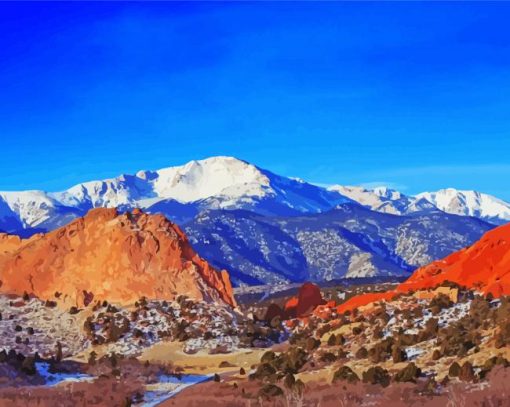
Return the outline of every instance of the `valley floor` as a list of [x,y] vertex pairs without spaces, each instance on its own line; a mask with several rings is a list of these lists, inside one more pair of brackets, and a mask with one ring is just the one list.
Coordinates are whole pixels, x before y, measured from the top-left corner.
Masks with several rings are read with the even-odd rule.
[[[297,406],[308,407],[341,406],[477,406],[510,406],[510,298],[492,299],[459,287],[446,285],[436,289],[402,295],[388,302],[381,301],[341,313],[338,287],[325,288],[321,292],[330,300],[307,315],[282,321],[276,317],[267,322],[263,314],[270,304],[282,303],[284,299],[276,295],[266,300],[241,305],[242,313],[180,297],[176,302],[141,300],[128,308],[101,302],[80,310],[67,310],[35,298],[0,297],[2,306],[0,360],[0,406],[156,406]],[[373,293],[389,287],[381,284],[352,287],[342,299],[363,292]]]

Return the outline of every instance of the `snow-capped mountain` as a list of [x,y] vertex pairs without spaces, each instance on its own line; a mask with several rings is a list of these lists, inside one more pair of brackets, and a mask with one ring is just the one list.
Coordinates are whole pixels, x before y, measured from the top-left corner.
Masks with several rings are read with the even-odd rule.
[[431,202],[441,210],[448,213],[466,216],[473,216],[485,220],[494,224],[502,224],[510,221],[510,203],[504,201],[493,196],[475,191],[447,188],[449,189],[442,189],[436,192],[426,192],[416,195],[416,198],[422,198]]
[[510,219],[510,205],[484,194],[456,191],[455,197],[447,201],[442,192],[412,197],[387,188],[366,189],[361,187],[334,186],[328,189],[297,179],[280,176],[234,157],[212,157],[178,166],[78,184],[64,191],[49,193],[41,191],[0,192],[0,231],[29,235],[36,232],[53,230],[97,207],[115,207],[125,210],[140,208],[149,213],[160,213],[184,227],[197,251],[215,265],[229,270],[237,281],[251,284],[282,281],[325,280],[347,277],[402,276],[416,267],[444,256],[475,241],[493,225],[471,217],[450,215],[445,212],[479,217],[485,219]]
[[307,213],[318,213],[350,200],[338,193],[298,180],[279,176],[249,163],[232,157],[213,157],[204,160],[192,161],[182,166],[165,168],[157,171],[140,171],[134,175],[123,175],[111,179],[87,182],[76,185],[62,192],[48,193],[41,191],[0,192],[0,230],[11,232],[19,232],[20,228],[24,230],[50,230],[86,213],[89,209],[97,207],[143,208],[149,212],[160,212],[179,222],[189,219],[204,209],[247,209],[267,215],[287,215]]
[[19,192],[0,192],[0,230],[24,234],[23,231],[33,231],[31,232],[51,230],[64,225],[73,219],[81,215],[82,212],[72,207],[68,207],[62,204],[43,191],[23,191]]
[[362,205],[375,211],[397,215],[403,215],[423,211],[430,211],[437,210],[436,206],[424,198],[420,198],[406,195],[396,190],[385,187],[378,187],[373,189],[369,189],[359,186],[351,186],[333,185],[328,188],[328,190],[337,192],[361,204]]

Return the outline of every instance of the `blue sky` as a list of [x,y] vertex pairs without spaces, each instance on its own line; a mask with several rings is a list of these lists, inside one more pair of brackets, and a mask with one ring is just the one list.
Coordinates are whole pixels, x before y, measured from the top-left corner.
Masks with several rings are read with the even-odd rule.
[[448,187],[476,189],[510,199],[507,181],[510,177],[510,34],[508,29],[510,3],[187,3],[98,3],[0,3],[0,104],[1,168],[0,190],[33,189],[60,190],[82,181],[174,165],[214,155],[233,155],[282,174],[326,184],[390,184],[411,193]]

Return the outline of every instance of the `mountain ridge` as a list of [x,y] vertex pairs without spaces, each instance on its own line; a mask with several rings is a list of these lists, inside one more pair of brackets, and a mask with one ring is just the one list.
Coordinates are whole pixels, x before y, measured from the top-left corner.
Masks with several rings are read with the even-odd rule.
[[43,191],[0,192],[0,230],[7,232],[19,232],[20,228],[25,230],[32,229],[51,230],[78,216],[82,216],[89,210],[96,207],[115,207],[121,210],[139,207],[149,212],[157,211],[169,216],[175,216],[178,221],[189,219],[204,209],[249,209],[268,215],[298,214],[305,212],[318,212],[330,209],[337,204],[351,201],[342,195],[302,181],[277,175],[247,162],[233,157],[220,156],[199,160],[195,160],[181,166],[169,167],[154,171],[139,171],[134,175],[123,174],[118,177],[78,184],[64,191],[47,193]]
[[448,213],[466,216],[474,216],[495,224],[500,225],[510,221],[510,203],[504,201],[491,195],[472,190],[460,190],[453,188],[447,188],[432,192],[422,192],[415,197],[425,199],[432,203],[440,209]]
[[183,226],[194,248],[214,265],[228,269],[234,282],[252,284],[271,284],[283,282],[324,281],[348,277],[391,276],[407,276],[415,269],[472,243],[494,226],[476,218],[447,214],[441,211],[431,212],[418,212],[404,216],[376,212],[360,205],[345,204],[324,213],[287,217],[266,217],[247,211],[205,211]]
[[281,176],[234,157],[218,156],[189,162],[183,165],[163,168],[159,170],[142,170],[133,175],[123,174],[117,177],[81,183],[59,192],[46,192],[37,190],[0,192],[0,231],[21,234],[25,236],[42,231],[49,231],[64,225],[76,217],[83,216],[89,210],[96,207],[114,207],[124,210],[140,208],[150,213],[161,213],[179,223],[187,222],[202,211],[212,209],[244,209],[270,216],[295,216],[308,213],[322,213],[344,203],[357,203],[378,212],[405,215],[416,212],[441,210],[445,212],[465,216],[474,216],[494,224],[500,224],[510,221],[510,204],[495,197],[475,191],[465,191],[450,189],[422,193],[412,196],[384,187],[370,189],[357,186],[334,185],[327,188],[308,183],[299,179]]

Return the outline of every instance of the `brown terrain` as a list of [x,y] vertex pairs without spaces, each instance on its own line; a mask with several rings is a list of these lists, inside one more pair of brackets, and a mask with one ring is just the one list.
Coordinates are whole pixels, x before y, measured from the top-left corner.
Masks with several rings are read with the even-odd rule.
[[[507,406],[510,393],[510,307],[509,286],[510,226],[496,228],[471,247],[422,268],[403,284],[373,284],[336,286],[323,289],[309,282],[280,297],[237,305],[227,273],[216,270],[194,252],[181,230],[162,216],[147,215],[138,210],[120,215],[116,210],[98,209],[58,230],[25,240],[0,234],[0,308],[0,331],[3,335],[0,351],[0,405],[70,405],[120,406],[143,405],[155,393],[162,396],[160,406],[365,406]],[[88,375],[86,379],[51,384],[36,364],[45,362],[56,375],[68,372]],[[187,388],[180,375],[198,375],[207,381]]]
[[133,303],[141,297],[172,300],[184,292],[191,299],[223,302],[231,306],[236,305],[227,271],[217,271],[195,253],[181,229],[161,215],[147,215],[138,210],[121,214],[114,209],[99,208],[90,211],[85,217],[74,220],[69,224],[49,233],[36,235],[26,240],[4,234],[0,235],[0,291],[9,294],[32,294],[41,299],[53,299],[57,292],[65,304],[80,307],[98,299],[123,304]]

